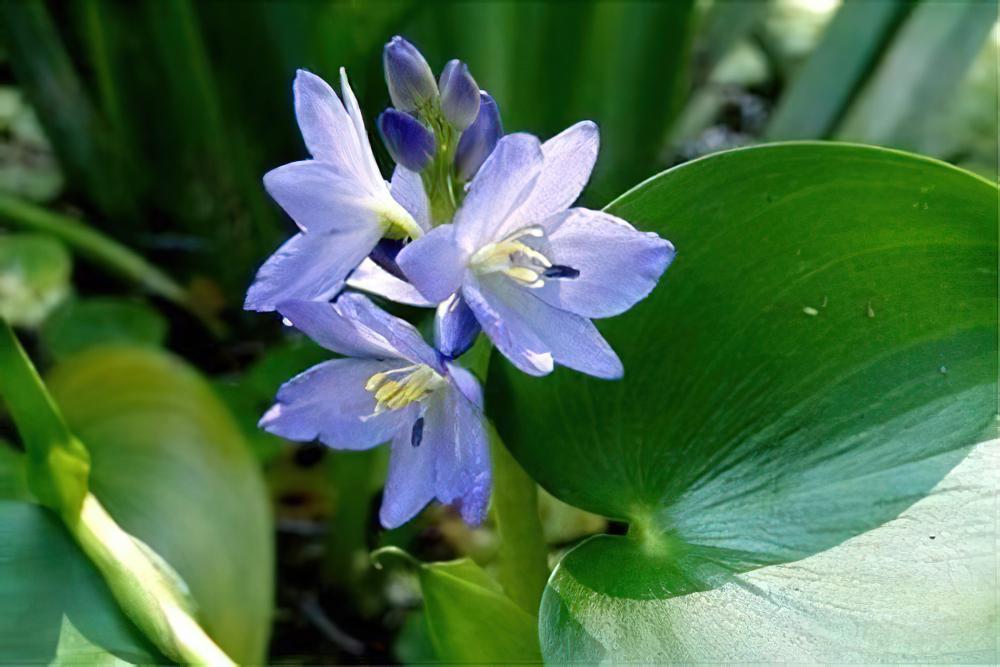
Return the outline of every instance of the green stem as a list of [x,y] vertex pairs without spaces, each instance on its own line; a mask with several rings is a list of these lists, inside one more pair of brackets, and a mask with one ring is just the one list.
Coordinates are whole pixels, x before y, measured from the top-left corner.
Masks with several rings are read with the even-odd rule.
[[221,334],[223,327],[222,323],[203,312],[193,303],[187,291],[166,274],[125,246],[96,231],[80,221],[8,195],[0,193],[0,219],[16,227],[47,233],[61,240],[81,254],[120,276],[138,284],[152,293],[184,307],[201,320],[213,333]]
[[[542,594],[549,575],[547,548],[538,511],[538,492],[536,483],[521,467],[506,448],[492,423],[487,422],[493,468],[493,482],[492,505],[495,523],[500,540],[498,578],[507,596],[519,606],[536,617]],[[493,345],[482,333],[475,343],[461,358],[462,364],[477,376],[482,384],[486,384]]]
[[512,456],[500,439],[494,428],[490,424],[490,437],[493,466],[493,509],[500,540],[499,569],[499,580],[506,594],[518,605],[533,615],[537,615],[543,591],[548,578],[547,549],[538,512],[537,485]]

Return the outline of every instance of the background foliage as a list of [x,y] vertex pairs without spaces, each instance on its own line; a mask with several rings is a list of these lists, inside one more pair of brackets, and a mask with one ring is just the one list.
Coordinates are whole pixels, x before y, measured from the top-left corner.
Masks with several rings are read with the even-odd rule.
[[[837,139],[908,150],[956,164],[993,181],[997,171],[997,9],[993,1],[821,0],[622,2],[245,2],[4,0],[0,9],[0,315],[14,326],[91,461],[89,486],[124,528],[151,545],[189,584],[204,627],[235,659],[307,661],[468,659],[464,609],[481,610],[517,641],[488,649],[496,662],[547,657],[650,656],[649,644],[623,647],[590,629],[574,637],[579,656],[560,653],[557,629],[572,586],[606,595],[607,575],[580,554],[605,550],[610,563],[666,527],[671,553],[710,543],[727,579],[762,565],[780,568],[890,520],[937,485],[989,424],[996,386],[996,196],[992,185],[942,165],[885,151],[800,145],[732,153],[688,165],[617,197],[662,170],[714,152],[768,141]],[[516,458],[542,485],[539,510],[551,564],[588,535],[610,532],[572,551],[545,596],[542,648],[536,646],[534,614],[513,591],[495,525],[472,531],[439,506],[397,531],[379,532],[372,518],[384,476],[384,452],[334,453],[261,434],[254,425],[281,382],[325,355],[269,318],[240,312],[243,293],[257,266],[293,228],[259,185],[264,171],[304,155],[292,113],[290,81],[299,66],[331,79],[346,65],[369,122],[388,102],[381,70],[381,45],[397,32],[417,43],[436,69],[452,56],[463,59],[501,107],[505,129],[548,136],[585,117],[602,126],[602,156],[583,203],[613,211],[676,242],[681,254],[653,299],[604,329],[625,360],[630,379],[614,386],[561,373],[543,381],[517,378],[497,359],[491,376],[492,415]],[[23,442],[7,419],[0,427],[0,614],[0,647],[18,661],[79,655],[141,659],[156,653],[121,613],[93,569],[25,486]],[[657,580],[722,590],[694,548],[684,568],[664,573],[659,556],[634,561]],[[472,562],[415,566],[386,554],[377,570],[367,555],[378,546],[400,546],[427,562],[467,556]],[[704,471],[719,469],[744,514],[725,514]],[[855,488],[858,465],[884,470]],[[27,599],[45,610],[11,623]],[[753,526],[784,546],[762,545],[744,527]],[[865,415],[852,411],[858,394],[874,399]],[[611,406],[614,418],[583,419]],[[807,493],[818,475],[832,485]],[[391,162],[374,140],[385,174]],[[650,586],[642,577],[618,585]]]

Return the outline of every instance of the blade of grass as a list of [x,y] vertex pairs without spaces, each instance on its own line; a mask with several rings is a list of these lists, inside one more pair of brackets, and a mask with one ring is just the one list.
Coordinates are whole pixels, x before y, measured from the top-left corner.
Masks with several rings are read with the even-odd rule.
[[80,254],[111,272],[142,287],[152,293],[183,307],[199,318],[212,332],[221,335],[224,329],[222,323],[203,311],[186,290],[165,273],[128,248],[75,218],[60,214],[0,192],[0,219],[12,226],[47,233],[61,240]]
[[949,101],[997,20],[998,7],[995,2],[976,0],[957,0],[953,2],[922,2],[915,7],[844,120],[837,133],[838,138],[903,148],[915,146],[926,129],[926,122]]
[[851,101],[875,67],[912,4],[904,0],[885,0],[876,2],[847,1],[837,12],[816,47],[781,98],[767,129],[767,139],[774,140],[826,138],[830,135],[847,110]]

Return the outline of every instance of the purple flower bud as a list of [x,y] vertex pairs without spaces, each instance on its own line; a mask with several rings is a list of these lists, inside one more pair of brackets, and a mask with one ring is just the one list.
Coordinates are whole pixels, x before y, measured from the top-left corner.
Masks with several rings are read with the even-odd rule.
[[480,108],[480,94],[478,85],[470,74],[467,65],[458,60],[452,60],[447,63],[442,72],[439,81],[441,100],[441,111],[450,124],[460,131],[466,130],[475,120]]
[[436,151],[436,141],[432,132],[410,115],[390,108],[386,110],[379,116],[377,124],[384,143],[396,163],[414,172],[420,172],[429,164]]
[[478,114],[474,122],[462,134],[457,147],[455,162],[457,177],[462,181],[470,181],[503,135],[503,130],[498,108],[492,97],[484,91],[480,91],[481,100]]
[[384,46],[383,59],[385,77],[391,99],[395,108],[404,111],[414,111],[424,106],[438,95],[438,89],[430,66],[418,50],[411,43],[399,36],[395,36]]

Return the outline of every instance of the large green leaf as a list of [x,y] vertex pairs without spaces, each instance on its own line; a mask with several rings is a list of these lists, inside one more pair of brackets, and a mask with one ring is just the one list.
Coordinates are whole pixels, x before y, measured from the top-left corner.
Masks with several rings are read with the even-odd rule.
[[[997,187],[943,163],[883,149],[847,145],[803,143],[767,146],[715,155],[671,170],[621,197],[608,210],[674,241],[679,255],[654,294],[627,314],[600,327],[622,358],[627,374],[622,382],[603,382],[561,369],[543,380],[523,378],[506,365],[494,374],[492,407],[502,436],[522,465],[554,495],[577,506],[631,523],[628,537],[605,537],[588,542],[564,560],[553,582],[570,575],[580,586],[561,598],[550,587],[541,622],[547,657],[634,657],[650,646],[672,643],[665,625],[652,618],[605,612],[600,638],[578,628],[580,612],[719,588],[738,573],[762,566],[801,560],[887,522],[928,493],[994,423],[997,397]],[[614,634],[639,638],[625,644],[607,639]]]
[[50,388],[72,431],[86,443],[91,456],[90,488],[124,529],[144,541],[184,579],[198,608],[198,616],[210,636],[238,663],[261,662],[267,645],[271,614],[273,562],[270,509],[256,462],[234,422],[202,377],[177,359],[151,348],[99,347],[70,358],[50,375]]
[[61,664],[98,664],[97,660],[113,660],[115,656],[133,663],[158,663],[165,660],[122,613],[99,573],[74,543],[56,516],[46,509],[29,503],[0,500],[0,658],[4,663],[41,664],[55,661]]
[[[549,619],[542,632],[546,656],[561,661],[598,658],[665,663],[860,663],[893,662],[903,664],[927,662],[995,664],[1000,657],[997,646],[998,618],[996,545],[998,518],[996,503],[1000,465],[1000,440],[979,445],[931,491],[896,519],[833,548],[793,563],[774,565],[741,574],[713,589],[684,595],[637,599],[597,595],[577,574],[588,570],[585,561],[602,552],[601,543],[612,538],[595,538],[564,560],[543,600],[543,615]],[[627,631],[607,619],[628,619]]]

